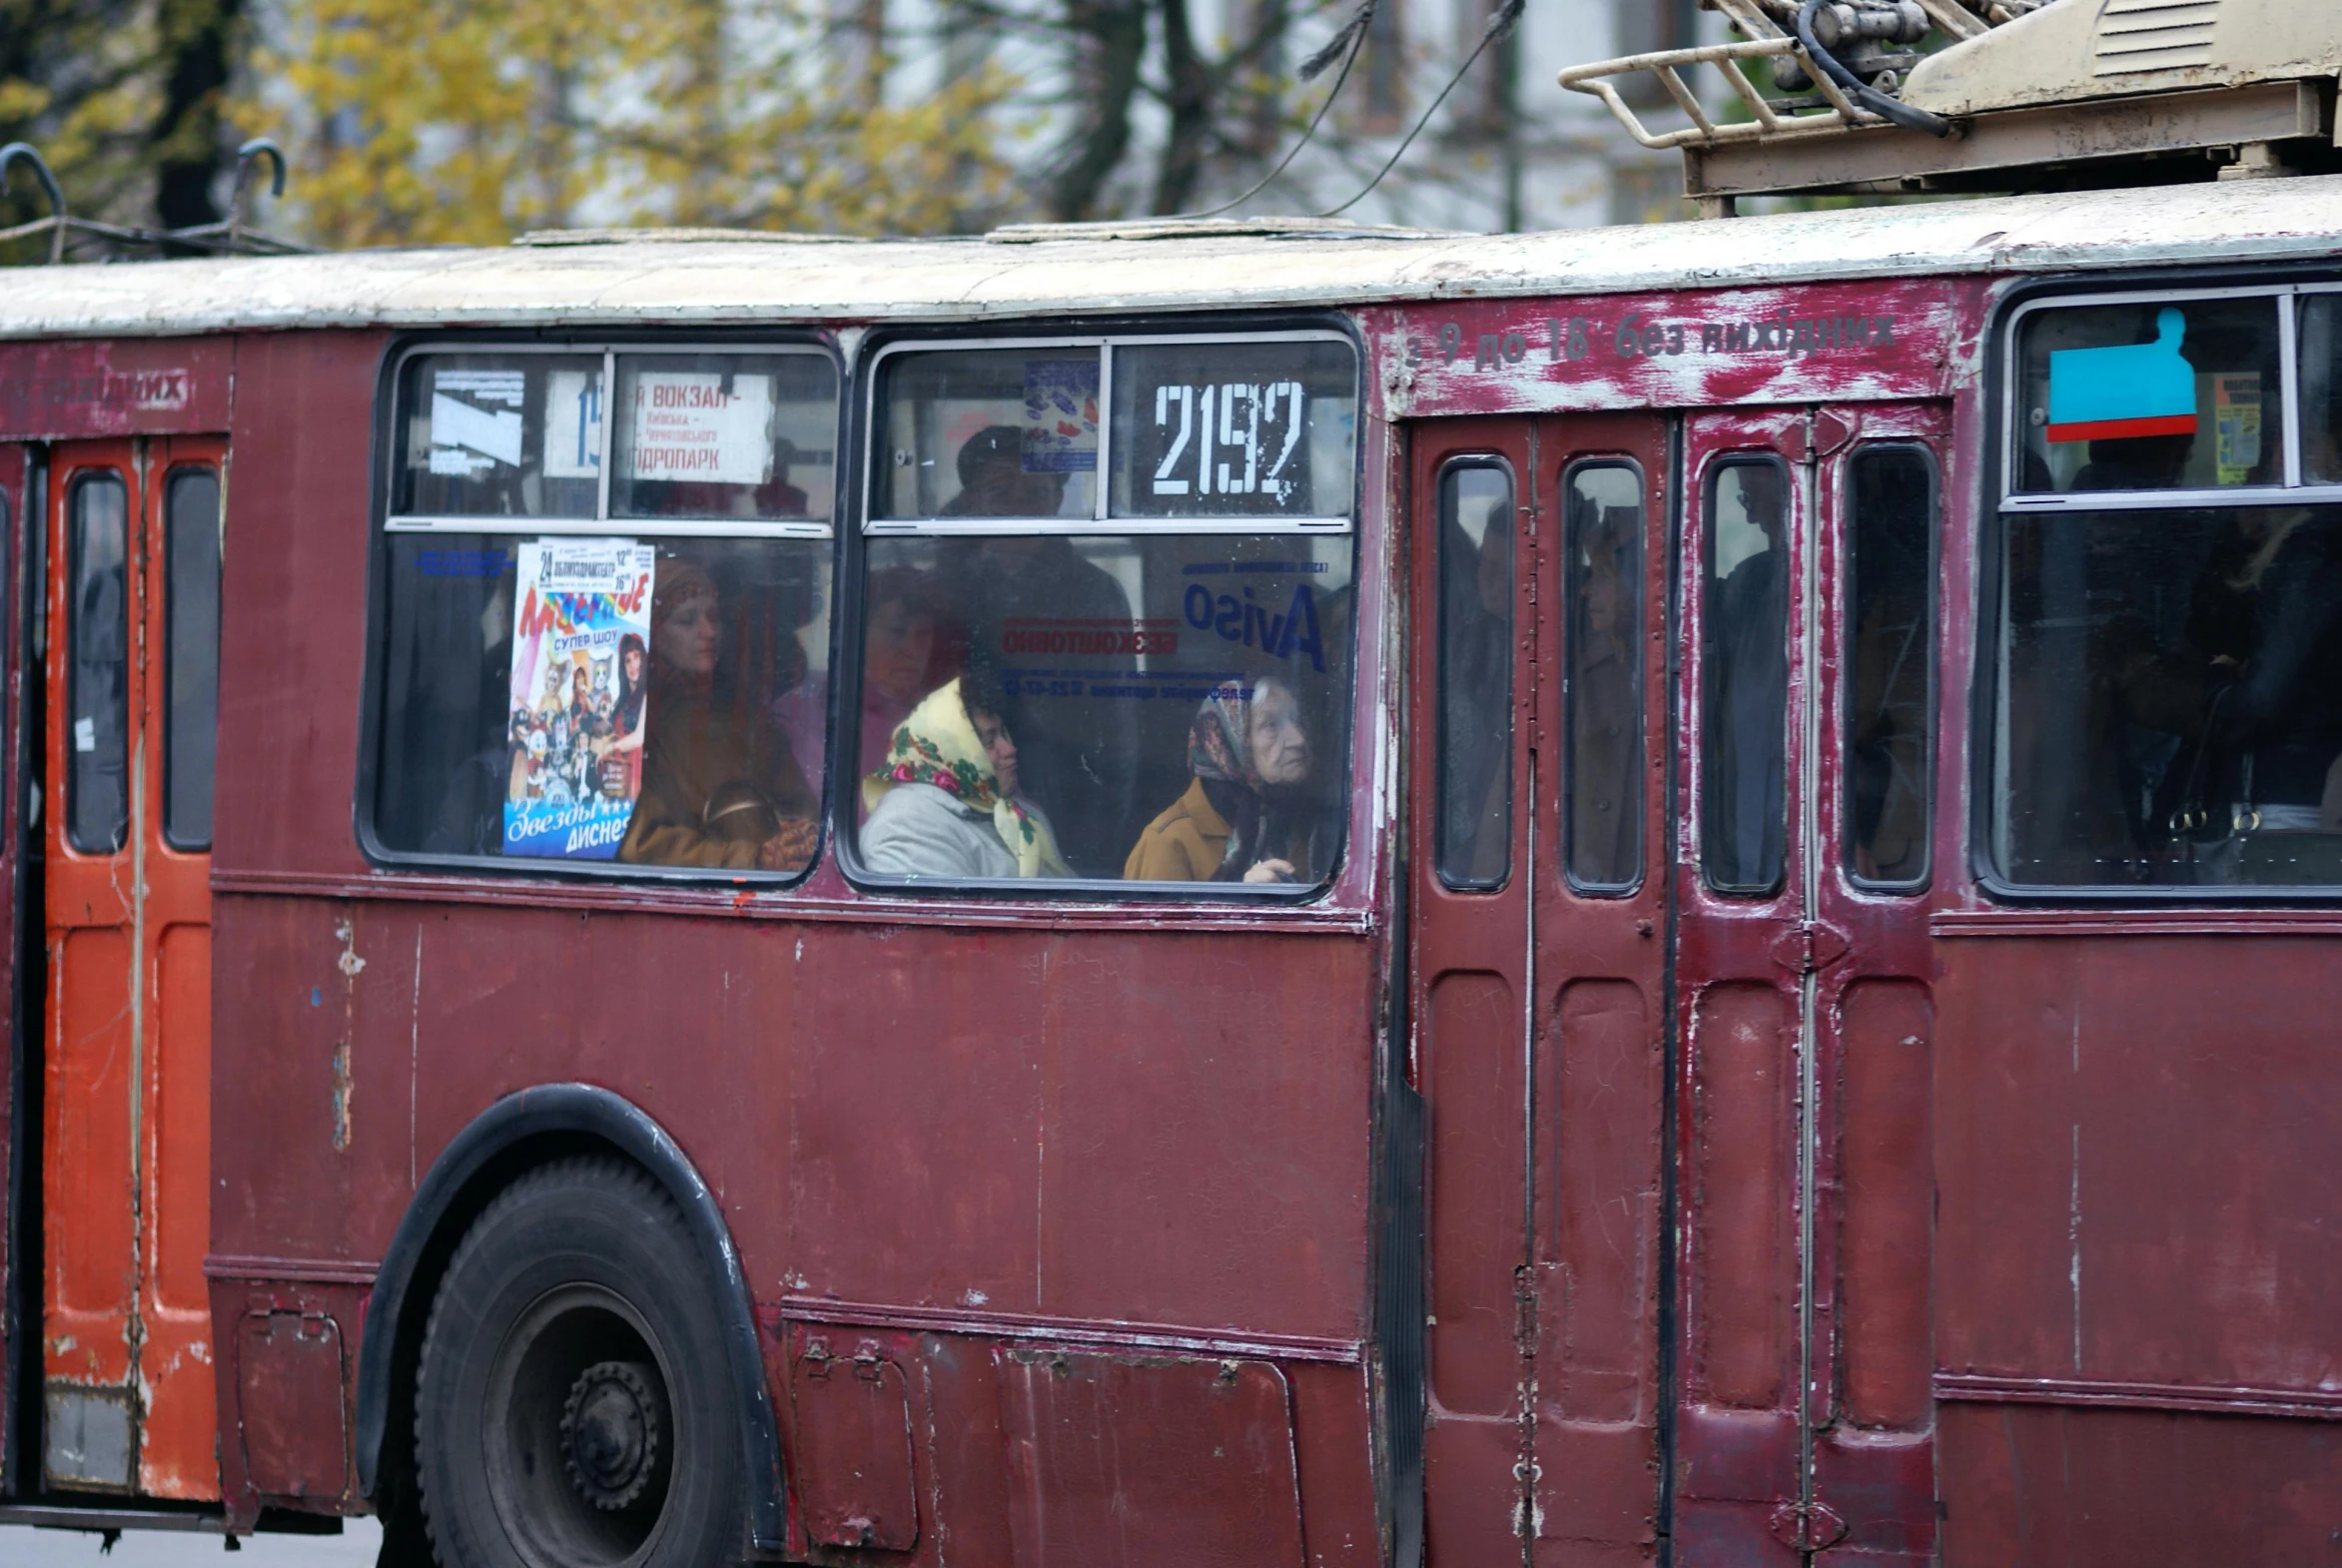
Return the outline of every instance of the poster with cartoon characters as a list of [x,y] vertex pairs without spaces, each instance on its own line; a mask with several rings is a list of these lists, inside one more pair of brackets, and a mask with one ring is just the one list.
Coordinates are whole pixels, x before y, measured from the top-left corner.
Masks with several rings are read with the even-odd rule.
[[509,756],[503,851],[508,856],[612,860],[624,838],[641,785],[649,629],[656,555],[651,546],[625,539],[548,539],[519,545],[508,726]]

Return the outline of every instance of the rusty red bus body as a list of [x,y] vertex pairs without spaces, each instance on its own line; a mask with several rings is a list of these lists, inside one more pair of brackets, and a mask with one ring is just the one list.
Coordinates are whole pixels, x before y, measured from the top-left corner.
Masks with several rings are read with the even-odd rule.
[[[371,861],[352,825],[366,740],[385,368],[433,308],[72,333],[29,313],[0,346],[0,489],[11,525],[10,737],[45,722],[35,776],[66,766],[62,694],[43,699],[29,612],[76,463],[162,473],[168,443],[214,436],[227,474],[206,1074],[168,1026],[132,1025],[152,1083],[85,1076],[74,968],[21,962],[7,1463],[17,1509],[205,1501],[227,1521],[367,1511],[410,1469],[414,1360],[436,1272],[487,1195],[535,1161],[614,1148],[703,1205],[709,1289],[730,1296],[758,1548],[798,1560],[932,1564],[2302,1562],[2342,1529],[2336,1165],[2335,906],[2318,898],[2118,901],[1999,889],[1978,847],[1997,332],[2013,290],[2082,275],[2090,288],[2289,280],[2335,242],[2226,190],[2162,253],[2073,237],[2118,215],[2101,197],[2031,253],[2003,237],[2049,210],[2017,203],[1929,209],[1918,261],[1847,214],[1791,220],[1810,254],[1779,284],[1617,268],[1581,289],[1448,261],[1450,283],[1336,281],[1330,302],[1271,280],[1236,307],[1340,309],[1363,352],[1347,855],[1319,898],[1286,906],[910,896],[851,878],[831,849],[791,888],[474,874]],[[1850,485],[1846,465],[1871,448],[1923,453],[1935,476],[1926,876],[1891,889],[1847,876]],[[1717,892],[1701,861],[1708,625],[1726,589],[1696,569],[1715,475],[1763,468],[1788,490],[1780,876],[1757,894]],[[1440,488],[1460,465],[1514,486],[1508,872],[1494,888],[1454,887],[1433,869]],[[1592,893],[1568,876],[1571,477],[1591,463],[1638,485],[1635,874]],[[78,1372],[59,1334],[81,1222],[134,1192],[150,1217],[209,1192],[209,1230],[126,1249],[135,1359],[196,1258],[210,1317],[184,1354],[211,1371],[199,1401],[146,1365]],[[135,1385],[128,1485],[58,1475],[56,1390]],[[1144,287],[1084,296],[1056,275],[986,315],[1002,337],[1154,306]],[[772,310],[845,348],[874,316]],[[142,1018],[165,1019],[178,982],[141,960]],[[1776,221],[1748,221],[1696,242],[1762,248]],[[547,324],[493,303],[436,325]]]

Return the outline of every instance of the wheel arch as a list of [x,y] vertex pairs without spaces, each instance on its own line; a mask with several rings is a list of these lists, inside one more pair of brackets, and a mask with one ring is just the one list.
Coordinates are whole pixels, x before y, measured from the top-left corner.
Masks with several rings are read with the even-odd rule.
[[[780,1547],[786,1537],[781,1447],[744,1271],[715,1196],[678,1145],[646,1112],[606,1089],[575,1083],[538,1085],[506,1096],[485,1109],[447,1145],[424,1176],[387,1247],[368,1301],[358,1357],[355,1460],[360,1493],[381,1508],[386,1439],[400,1418],[411,1424],[415,1372],[429,1303],[455,1246],[480,1210],[516,1176],[550,1160],[577,1154],[612,1154],[642,1168],[675,1200],[716,1291],[728,1368],[747,1396],[742,1400],[740,1438],[748,1480],[752,1536],[758,1548]],[[404,1468],[403,1451],[393,1447],[394,1470]]]

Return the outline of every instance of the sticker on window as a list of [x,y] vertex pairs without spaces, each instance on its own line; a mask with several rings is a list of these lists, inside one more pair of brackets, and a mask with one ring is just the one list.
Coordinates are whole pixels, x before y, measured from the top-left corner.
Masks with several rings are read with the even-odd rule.
[[2262,411],[2261,379],[2256,373],[2215,376],[2214,396],[2218,482],[2224,485],[2248,483],[2262,460]]
[[2193,369],[2180,353],[2187,320],[2177,307],[2165,307],[2156,314],[2156,339],[2151,343],[2053,351],[2049,356],[2047,440],[2057,442],[2194,434],[2197,429],[2197,397]]
[[626,834],[641,789],[650,614],[655,566],[653,547],[628,540],[543,540],[518,547],[509,701],[507,781],[503,852],[508,856],[613,860]]
[[524,395],[524,373],[519,371],[444,369],[435,375],[430,405],[428,470],[435,474],[463,476],[486,471],[498,464],[517,466],[521,459],[522,416],[520,410]]
[[543,475],[556,478],[598,478],[602,443],[601,377],[597,371],[555,370],[548,377],[544,420]]
[[691,372],[643,371],[633,383],[631,477],[637,480],[697,480],[717,483],[759,485],[771,479],[775,455],[771,428],[774,408],[772,377]]
[[1026,363],[1026,399],[1022,449],[1022,471],[1030,473],[1090,472],[1096,470],[1100,376],[1096,358],[1077,360],[1034,360]]

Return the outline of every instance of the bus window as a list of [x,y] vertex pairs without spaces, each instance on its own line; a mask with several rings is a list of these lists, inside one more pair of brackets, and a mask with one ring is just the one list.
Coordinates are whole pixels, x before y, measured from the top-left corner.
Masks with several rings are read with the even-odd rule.
[[1440,478],[1438,735],[1437,866],[1442,885],[1457,890],[1492,890],[1509,878],[1511,849],[1514,662],[1514,486],[1511,471],[1495,458],[1450,463]]
[[2003,712],[1992,802],[1996,859],[2009,880],[2036,885],[2342,886],[2342,506],[2286,506],[2007,515],[2003,518],[1996,693]]
[[71,556],[70,655],[71,754],[68,772],[68,836],[74,849],[108,855],[122,848],[127,825],[126,757],[128,613],[126,564],[127,486],[116,474],[90,474],[77,479],[69,499],[69,548]]
[[1728,458],[1712,472],[1707,493],[1704,550],[1707,583],[1702,668],[1703,702],[1702,859],[1705,878],[1718,892],[1766,896],[1779,889],[1784,874],[1786,785],[1789,474],[1777,457]]
[[504,353],[423,354],[407,359],[399,374],[399,447],[392,511],[404,516],[594,517],[597,511],[602,443],[603,358],[600,354]]
[[1845,829],[1846,871],[1858,886],[1903,890],[1924,885],[1929,873],[1932,765],[1933,553],[1937,508],[1936,468],[1926,447],[1908,444],[1879,444],[1858,450],[1848,464],[1850,516]]
[[1346,800],[1353,582],[1355,360],[1347,343],[1325,336],[1211,344],[1128,342],[895,352],[880,359],[862,613],[862,676],[854,729],[857,857],[862,874],[907,885],[1062,879],[1289,890],[1323,884],[1338,861]]
[[2020,492],[2078,492],[2275,485],[2284,481],[2285,431],[2281,400],[2279,299],[2263,298],[2168,299],[2040,309],[2018,319],[2018,430],[2010,488]]
[[1568,625],[1566,870],[1570,886],[1583,894],[1632,893],[1641,881],[1644,752],[1640,621],[1645,488],[1642,474],[1631,462],[1612,460],[1578,464],[1567,476]]
[[1353,353],[1345,343],[1318,341],[1265,340],[1246,343],[1120,345],[1113,350],[1115,402],[1110,515],[1129,518],[1225,517],[1342,519],[1351,512],[1355,457],[1352,405]]
[[171,473],[165,493],[167,572],[166,626],[167,630],[164,834],[170,846],[184,850],[208,850],[212,835],[217,727],[221,556],[220,485],[218,474],[210,468],[181,468]]
[[618,409],[610,513],[623,518],[829,518],[835,491],[836,370],[827,359],[808,355],[618,355],[615,359]]
[[1093,517],[1095,486],[1099,442],[1100,357],[1096,345],[989,351],[895,355],[886,364],[885,441],[873,451],[871,516],[885,519]]
[[[514,475],[462,461],[502,485],[506,500],[555,497],[581,514],[563,530],[497,517],[396,513],[387,518],[370,827],[373,848],[390,855],[494,859],[537,868],[786,877],[804,871],[816,850],[828,707],[828,618],[837,408],[835,365],[811,350],[670,355],[603,350],[592,354],[421,356],[401,373],[400,422],[442,447],[444,387],[453,361],[473,396],[486,387],[516,398],[524,458]],[[601,493],[599,388],[608,380],[623,391],[611,482]],[[393,487],[393,500],[421,495],[409,470]],[[474,487],[433,493],[476,501],[489,492]]]

